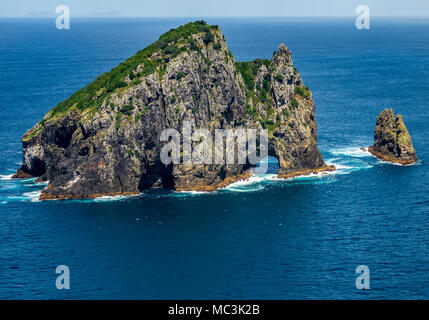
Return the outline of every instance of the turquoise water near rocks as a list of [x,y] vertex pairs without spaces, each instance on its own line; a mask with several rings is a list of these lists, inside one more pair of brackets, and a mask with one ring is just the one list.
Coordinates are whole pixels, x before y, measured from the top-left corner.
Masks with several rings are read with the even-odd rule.
[[[324,19],[320,18],[237,19],[209,18],[208,23],[221,25],[230,49],[238,61],[270,57],[280,42],[284,42],[292,52],[295,65],[314,94],[320,148],[327,162],[336,165],[339,170],[332,174],[301,177],[288,181],[279,181],[274,174],[276,163],[270,163],[271,172],[211,193],[176,193],[165,190],[149,191],[134,197],[106,197],[94,200],[38,202],[38,194],[46,185],[35,184],[32,180],[11,181],[10,176],[19,166],[21,159],[21,136],[55,105],[92,80],[154,41],[164,32],[183,23],[189,19],[72,19],[71,30],[59,31],[55,29],[55,21],[48,19],[0,19],[0,175],[0,298],[110,299],[260,299],[400,299],[429,298],[429,175],[428,171],[429,105],[429,18],[373,18],[370,31],[355,30],[353,18]],[[371,145],[376,116],[385,106],[403,114],[420,160],[416,165],[404,167],[381,162],[358,148]],[[55,286],[55,267],[62,264],[70,267],[71,289],[58,291]],[[361,264],[369,266],[371,290],[360,291],[355,288],[355,268]]]

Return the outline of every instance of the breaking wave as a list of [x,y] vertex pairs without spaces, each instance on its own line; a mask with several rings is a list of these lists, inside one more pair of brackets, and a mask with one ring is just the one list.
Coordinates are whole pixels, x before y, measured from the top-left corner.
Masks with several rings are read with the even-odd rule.
[[[335,165],[336,171],[323,172],[315,174],[310,174],[287,179],[278,179],[276,172],[278,168],[278,160],[271,157],[265,158],[260,162],[266,164],[268,161],[268,173],[263,173],[259,172],[257,167],[254,171],[254,175],[247,179],[235,182],[214,192],[194,191],[174,192],[170,191],[166,192],[144,192],[140,195],[126,196],[105,196],[89,200],[71,200],[81,202],[103,202],[118,201],[136,197],[175,197],[182,198],[217,194],[225,192],[235,193],[242,192],[253,192],[264,191],[268,185],[282,184],[283,185],[308,184],[315,184],[334,183],[336,176],[347,175],[360,170],[366,170],[378,165],[386,163],[371,155],[368,150],[354,146],[333,148],[323,152],[325,162],[329,165]],[[37,202],[42,191],[46,187],[47,183],[35,183],[33,179],[16,180],[11,179],[12,174],[0,175],[0,189],[2,193],[0,197],[0,204],[5,204],[11,201],[22,201]],[[420,161],[413,165],[421,165]]]

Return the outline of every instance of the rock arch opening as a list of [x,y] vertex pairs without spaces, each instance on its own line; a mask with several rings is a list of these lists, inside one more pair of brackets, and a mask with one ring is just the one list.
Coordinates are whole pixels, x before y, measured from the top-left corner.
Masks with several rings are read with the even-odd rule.
[[254,171],[255,175],[272,174],[278,174],[279,169],[279,162],[277,158],[272,156],[267,156],[259,161],[259,163],[255,166]]

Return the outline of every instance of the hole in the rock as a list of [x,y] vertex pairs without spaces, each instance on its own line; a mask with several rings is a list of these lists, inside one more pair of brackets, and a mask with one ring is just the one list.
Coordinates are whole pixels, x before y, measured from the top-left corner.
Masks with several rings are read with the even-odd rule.
[[46,168],[45,164],[42,160],[38,159],[33,159],[32,162],[32,174],[37,177],[39,177],[46,173]]
[[277,174],[279,169],[279,162],[277,158],[271,156],[267,156],[259,161],[259,162],[254,169],[255,174]]

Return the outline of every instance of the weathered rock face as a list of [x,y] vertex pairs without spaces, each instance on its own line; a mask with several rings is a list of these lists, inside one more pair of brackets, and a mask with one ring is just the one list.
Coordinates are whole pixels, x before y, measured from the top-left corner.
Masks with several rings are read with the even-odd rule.
[[198,21],[167,32],[160,39],[108,73],[101,76],[50,111],[44,118],[23,136],[23,148],[24,160],[15,177],[39,177],[39,181],[49,180],[49,185],[41,194],[41,199],[85,198],[103,195],[136,194],[147,188],[164,187],[179,190],[213,190],[248,176],[250,164],[227,164],[194,165],[176,164],[164,165],[160,159],[160,151],[165,142],[160,142],[160,134],[167,127],[181,131],[185,121],[190,122],[193,128],[206,128],[212,133],[215,129],[266,128],[269,133],[269,154],[278,158],[280,167],[279,176],[286,177],[317,171],[334,169],[325,165],[317,145],[316,126],[314,104],[310,90],[304,86],[301,77],[293,65],[290,51],[282,44],[271,59],[236,63],[219,28]]
[[382,111],[377,119],[374,134],[374,145],[368,149],[372,154],[383,160],[404,165],[415,163],[417,159],[416,153],[413,146],[411,138],[401,115],[399,114],[395,117],[394,112],[390,109],[386,109]]

